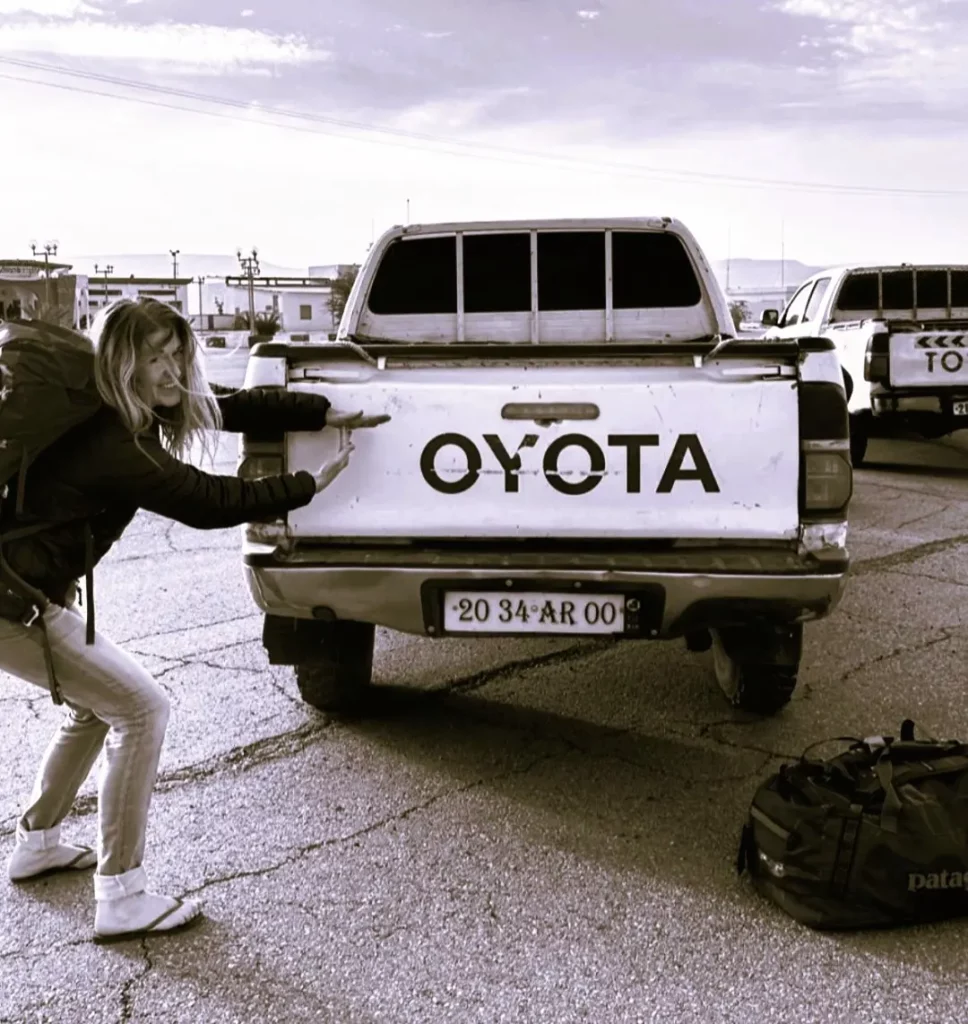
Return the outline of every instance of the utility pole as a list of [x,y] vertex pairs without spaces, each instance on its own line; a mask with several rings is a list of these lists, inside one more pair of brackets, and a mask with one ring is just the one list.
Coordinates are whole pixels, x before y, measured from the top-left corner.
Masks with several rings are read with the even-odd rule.
[[243,257],[241,250],[237,250],[237,256],[248,280],[249,314],[249,325],[251,334],[255,334],[255,310],[254,287],[254,278],[260,271],[257,255],[257,251],[254,247],[251,251],[251,257]]
[[169,250],[172,257],[172,271],[173,281],[177,279],[178,275],[178,265],[177,258],[181,250],[175,250]]
[[108,276],[113,273],[114,269],[113,265],[108,264],[102,269],[95,263],[95,275],[103,275],[104,279],[104,301],[102,307],[102,309],[106,307],[108,303]]
[[203,283],[205,279],[205,275],[199,275],[197,278],[199,303],[198,326],[200,332],[203,328]]
[[411,199],[407,198],[406,203],[406,222],[408,226],[410,223],[410,200]]
[[[46,281],[45,290],[46,302],[49,306],[51,302],[50,289],[50,276],[49,257],[57,255],[57,241],[45,243],[43,251],[45,266],[45,273]],[[36,258],[38,254],[38,249],[36,243],[32,242],[30,247],[33,255]]]

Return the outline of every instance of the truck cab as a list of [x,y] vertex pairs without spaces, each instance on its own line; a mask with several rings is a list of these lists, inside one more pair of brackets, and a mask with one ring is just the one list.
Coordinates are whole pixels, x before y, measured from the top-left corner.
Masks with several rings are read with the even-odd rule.
[[795,339],[801,337],[825,337],[833,342],[841,365],[850,411],[852,460],[855,466],[862,464],[874,419],[896,422],[930,439],[968,426],[968,265],[902,264],[843,266],[822,271],[805,280],[782,312],[767,310],[762,317],[767,339]]

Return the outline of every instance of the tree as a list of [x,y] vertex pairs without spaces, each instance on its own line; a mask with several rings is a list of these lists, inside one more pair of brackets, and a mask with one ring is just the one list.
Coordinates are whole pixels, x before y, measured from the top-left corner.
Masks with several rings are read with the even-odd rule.
[[342,317],[350,292],[355,282],[361,265],[355,264],[347,267],[341,267],[336,278],[332,281],[328,307],[331,314],[333,326],[337,326]]
[[281,319],[279,313],[273,310],[268,310],[263,312],[257,312],[255,320],[255,334],[262,338],[271,338],[280,330],[281,324]]
[[733,321],[735,330],[739,332],[741,323],[750,319],[751,313],[747,302],[740,300],[729,302],[729,311]]

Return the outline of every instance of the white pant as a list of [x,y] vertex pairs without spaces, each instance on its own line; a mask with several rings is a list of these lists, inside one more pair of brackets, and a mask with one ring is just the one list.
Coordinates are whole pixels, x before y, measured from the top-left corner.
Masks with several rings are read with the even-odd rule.
[[[28,830],[45,830],[62,823],[103,746],[105,757],[99,781],[98,875],[120,875],[142,865],[147,816],[169,715],[169,699],[161,687],[139,663],[98,632],[92,647],[85,644],[85,620],[80,611],[51,604],[45,613],[55,672],[68,712],[45,752],[28,806],[19,823]],[[47,690],[49,686],[40,627],[0,618],[0,670]]]

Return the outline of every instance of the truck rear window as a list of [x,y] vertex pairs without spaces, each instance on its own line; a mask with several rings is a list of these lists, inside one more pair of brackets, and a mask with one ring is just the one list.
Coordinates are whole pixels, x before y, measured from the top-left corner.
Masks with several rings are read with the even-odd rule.
[[[612,296],[614,309],[692,307],[702,300],[700,284],[685,248],[678,237],[668,232],[618,231],[612,232]],[[377,315],[457,313],[457,237],[396,239],[384,253],[368,298],[369,309]],[[537,231],[537,298],[540,311],[603,310],[606,304],[606,233],[599,231]],[[528,312],[531,308],[531,235],[521,231],[466,234],[463,239],[464,313]]]
[[[836,305],[837,310],[851,312],[885,310],[909,310],[914,308],[941,309],[949,306],[948,283],[948,270],[935,268],[893,270],[856,272],[849,275],[842,286]],[[968,270],[951,270],[950,306],[968,306]],[[878,279],[882,282],[880,300],[878,293]]]

